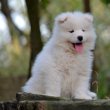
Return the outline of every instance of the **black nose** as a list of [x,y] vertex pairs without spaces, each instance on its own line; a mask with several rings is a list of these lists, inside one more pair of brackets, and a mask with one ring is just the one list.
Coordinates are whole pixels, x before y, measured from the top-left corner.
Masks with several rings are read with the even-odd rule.
[[78,36],[77,38],[80,42],[81,40],[82,42],[83,38],[82,36]]

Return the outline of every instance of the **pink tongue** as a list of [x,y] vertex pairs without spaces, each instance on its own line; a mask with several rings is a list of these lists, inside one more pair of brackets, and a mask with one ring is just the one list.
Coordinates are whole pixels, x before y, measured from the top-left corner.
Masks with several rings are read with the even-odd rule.
[[77,53],[82,53],[83,49],[83,45],[81,44],[77,45],[79,44],[75,44],[75,49]]

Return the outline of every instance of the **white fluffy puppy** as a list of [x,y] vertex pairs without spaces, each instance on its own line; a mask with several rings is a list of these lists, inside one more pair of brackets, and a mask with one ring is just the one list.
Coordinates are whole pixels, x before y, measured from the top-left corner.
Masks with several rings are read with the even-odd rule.
[[96,35],[93,26],[93,16],[89,14],[85,14],[80,12],[66,12],[56,17],[52,36],[41,52],[37,57],[33,66],[32,71],[32,76],[23,88],[23,91],[28,93],[39,94],[47,95],[52,96],[56,96],[69,97],[77,99],[92,99],[96,97],[96,94],[90,91],[90,83],[92,66],[93,56],[91,50],[94,49],[95,42],[96,38]]

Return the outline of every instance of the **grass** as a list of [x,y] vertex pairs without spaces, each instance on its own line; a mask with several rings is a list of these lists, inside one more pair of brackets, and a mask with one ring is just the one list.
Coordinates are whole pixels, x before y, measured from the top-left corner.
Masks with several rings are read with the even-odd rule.
[[110,80],[109,82],[110,78],[110,55],[109,57],[110,53],[110,48],[109,44],[105,44],[103,43],[103,39],[100,38],[100,41],[98,38],[97,43],[97,44],[95,56],[95,61],[96,59],[95,63],[97,64],[95,64],[97,68],[98,78],[98,91],[97,93],[99,98],[110,98],[110,94],[109,90],[110,92],[110,86],[109,88],[110,84]]

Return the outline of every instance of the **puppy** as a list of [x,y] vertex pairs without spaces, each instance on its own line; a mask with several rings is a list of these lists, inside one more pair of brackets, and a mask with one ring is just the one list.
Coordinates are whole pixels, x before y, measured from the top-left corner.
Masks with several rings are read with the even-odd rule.
[[27,82],[23,88],[23,91],[29,93],[46,95],[51,96],[63,97],[79,99],[91,99],[96,98],[96,94],[90,91],[90,83],[92,67],[93,55],[91,51],[93,49],[94,49],[95,44],[96,36],[93,25],[93,16],[89,14],[80,12],[67,12],[61,14],[56,17],[52,36],[41,52],[36,58],[32,69],[32,76]]

